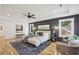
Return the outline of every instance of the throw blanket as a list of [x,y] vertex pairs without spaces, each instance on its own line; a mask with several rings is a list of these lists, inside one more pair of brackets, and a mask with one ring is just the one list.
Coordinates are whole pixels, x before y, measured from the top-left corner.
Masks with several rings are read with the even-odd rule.
[[27,42],[27,39],[38,36],[39,35],[27,35],[26,37],[25,35],[24,42]]

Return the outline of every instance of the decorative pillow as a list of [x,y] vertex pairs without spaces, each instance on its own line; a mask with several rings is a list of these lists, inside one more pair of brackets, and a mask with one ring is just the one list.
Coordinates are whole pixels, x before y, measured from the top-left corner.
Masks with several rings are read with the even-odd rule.
[[40,36],[43,36],[43,32],[38,32],[36,33]]
[[49,36],[49,33],[43,33],[43,36]]

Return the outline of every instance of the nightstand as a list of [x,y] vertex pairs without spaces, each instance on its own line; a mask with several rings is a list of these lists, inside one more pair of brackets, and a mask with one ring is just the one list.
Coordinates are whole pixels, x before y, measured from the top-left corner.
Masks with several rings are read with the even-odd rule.
[[56,42],[56,37],[54,37],[50,40],[52,40],[52,42]]
[[62,42],[63,40],[63,38],[61,37],[56,37],[52,38],[52,41],[54,42],[59,41],[57,42]]

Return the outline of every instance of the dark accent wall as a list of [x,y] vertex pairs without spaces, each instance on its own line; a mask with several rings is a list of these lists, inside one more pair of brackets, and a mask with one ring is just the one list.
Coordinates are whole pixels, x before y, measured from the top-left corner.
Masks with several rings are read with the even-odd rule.
[[78,35],[79,35],[79,15],[77,16],[75,16],[75,21],[74,26],[75,24],[74,28],[75,34]]
[[[72,15],[63,17],[55,18],[42,21],[30,23],[28,24],[34,24],[34,25],[37,29],[38,25],[45,25],[49,24],[50,25],[50,29],[51,33],[52,33],[54,29],[54,25],[55,26],[59,25],[59,20],[67,19],[72,18],[74,18],[75,19],[74,24],[74,31],[76,35],[79,35],[79,14],[75,14],[77,15]],[[58,32],[57,32],[58,34],[60,33]],[[52,37],[52,34],[51,35]]]

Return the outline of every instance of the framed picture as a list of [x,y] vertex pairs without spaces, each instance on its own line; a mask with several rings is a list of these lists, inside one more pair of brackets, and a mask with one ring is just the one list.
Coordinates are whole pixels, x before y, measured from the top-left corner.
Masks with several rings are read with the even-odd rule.
[[0,30],[3,30],[3,25],[0,25]]
[[32,28],[34,28],[34,24],[30,24],[30,34],[33,34],[34,33],[34,29]]
[[21,32],[23,32],[23,25],[16,25],[16,33]]

